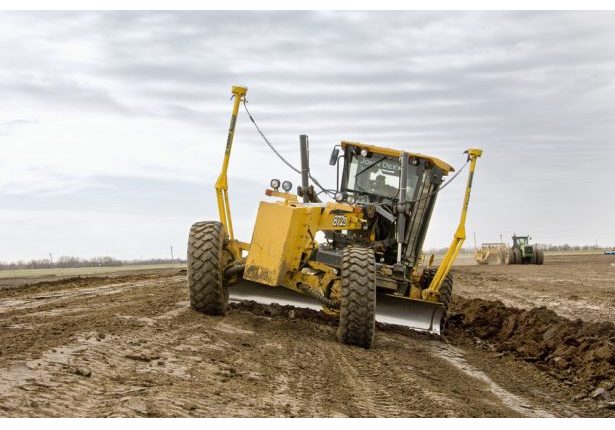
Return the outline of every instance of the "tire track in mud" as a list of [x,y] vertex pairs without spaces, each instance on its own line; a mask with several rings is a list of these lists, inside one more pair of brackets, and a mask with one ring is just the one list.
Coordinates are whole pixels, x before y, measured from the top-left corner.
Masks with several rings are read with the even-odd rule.
[[488,387],[490,392],[494,395],[508,407],[523,417],[534,418],[553,418],[553,415],[536,406],[532,406],[531,403],[517,395],[511,393],[497,384],[483,372],[471,365],[466,361],[462,350],[444,342],[431,342],[429,346],[435,357],[442,359],[450,363],[456,368],[468,375],[476,379],[485,383]]
[[[174,331],[166,331],[158,336],[145,336],[140,329],[124,335],[103,335],[99,332],[85,332],[70,342],[43,352],[39,358],[20,362],[15,366],[2,371],[0,382],[0,397],[4,406],[9,406],[19,411],[19,406],[34,406],[42,416],[115,416],[121,416],[130,410],[122,408],[122,401],[133,397],[122,397],[123,394],[145,391],[149,385],[148,378],[141,378],[141,373],[145,374],[159,362],[164,363],[164,353],[158,352],[169,346],[168,337]],[[171,360],[168,365],[157,368],[156,385],[165,385],[165,379],[186,377],[182,365]],[[15,404],[15,393],[20,390],[28,391],[30,403],[26,402]],[[156,320],[167,318],[167,314],[163,314],[141,324],[147,328],[155,324]],[[118,401],[104,399],[109,397]]]
[[[523,416],[514,412],[496,396],[492,396],[484,390],[481,383],[474,378],[461,375],[461,381],[455,384],[450,384],[451,380],[449,376],[458,373],[429,349],[418,345],[407,346],[408,339],[404,338],[391,342],[388,338],[375,347],[382,348],[384,343],[390,344],[396,353],[394,358],[385,353],[383,357],[374,357],[374,361],[349,359],[342,354],[342,363],[339,371],[343,368],[347,386],[352,387],[358,401],[351,416],[395,417],[421,417],[438,416],[443,417],[466,416],[481,416],[487,414],[498,416]],[[391,368],[391,361],[400,357],[408,357],[411,363],[400,363],[399,367]],[[420,343],[432,341],[420,339]],[[482,396],[474,396],[479,391]]]
[[152,281],[148,280],[133,282],[127,282],[115,283],[93,287],[64,289],[42,294],[40,293],[28,295],[20,299],[7,299],[0,301],[0,314],[52,305],[55,305],[62,301],[74,299],[83,299],[91,297],[96,297],[104,294],[108,295],[125,293],[127,288],[137,288],[145,286],[153,286],[164,283],[166,280],[162,280]]

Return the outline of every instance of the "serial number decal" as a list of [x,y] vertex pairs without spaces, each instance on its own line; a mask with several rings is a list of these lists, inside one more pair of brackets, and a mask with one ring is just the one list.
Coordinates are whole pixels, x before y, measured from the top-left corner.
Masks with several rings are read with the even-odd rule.
[[332,223],[334,227],[342,227],[347,226],[348,222],[348,220],[347,216],[343,215],[334,215],[333,217],[333,221]]

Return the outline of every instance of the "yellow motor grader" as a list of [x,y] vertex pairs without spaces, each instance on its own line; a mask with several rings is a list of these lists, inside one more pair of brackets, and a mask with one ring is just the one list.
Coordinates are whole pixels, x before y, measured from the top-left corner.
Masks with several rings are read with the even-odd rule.
[[466,151],[469,172],[460,221],[449,249],[438,268],[432,267],[433,256],[428,266],[420,270],[421,251],[436,198],[445,177],[455,170],[449,164],[432,156],[346,141],[334,147],[329,163],[342,169],[340,183],[336,190],[325,190],[333,198],[322,202],[310,180],[322,187],[311,175],[309,167],[309,142],[307,136],[300,136],[301,170],[301,184],[293,194],[291,182],[273,179],[264,194],[277,200],[260,202],[251,241],[243,242],[234,237],[228,195],[227,172],[240,103],[245,101],[247,87],[234,86],[232,90],[234,102],[222,170],[215,186],[220,220],[193,223],[189,235],[187,270],[191,308],[212,315],[224,315],[230,300],[253,300],[263,303],[290,304],[322,310],[327,315],[339,319],[338,337],[341,342],[367,348],[372,346],[376,321],[404,326],[441,335],[445,326],[453,285],[450,269],[465,239],[465,222],[475,165],[483,150],[473,148]]

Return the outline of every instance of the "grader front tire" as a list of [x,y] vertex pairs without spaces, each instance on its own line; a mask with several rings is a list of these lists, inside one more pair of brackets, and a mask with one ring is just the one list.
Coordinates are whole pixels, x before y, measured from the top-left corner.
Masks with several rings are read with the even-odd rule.
[[345,249],[342,257],[340,315],[338,338],[340,342],[361,347],[368,349],[372,346],[375,328],[376,282],[376,268],[373,250],[359,247],[350,246]]
[[193,309],[209,315],[223,315],[227,309],[229,290],[224,281],[223,271],[228,262],[229,256],[225,250],[226,234],[220,222],[213,221],[206,221],[193,224],[189,236],[187,269],[190,300],[190,304]]

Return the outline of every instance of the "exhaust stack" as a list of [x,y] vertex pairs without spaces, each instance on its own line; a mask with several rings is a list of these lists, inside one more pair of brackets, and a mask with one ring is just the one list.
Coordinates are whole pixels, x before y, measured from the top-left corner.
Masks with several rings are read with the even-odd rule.
[[309,186],[309,178],[310,174],[309,161],[309,141],[307,135],[300,135],[300,146],[301,168],[301,193],[304,203],[310,203]]

